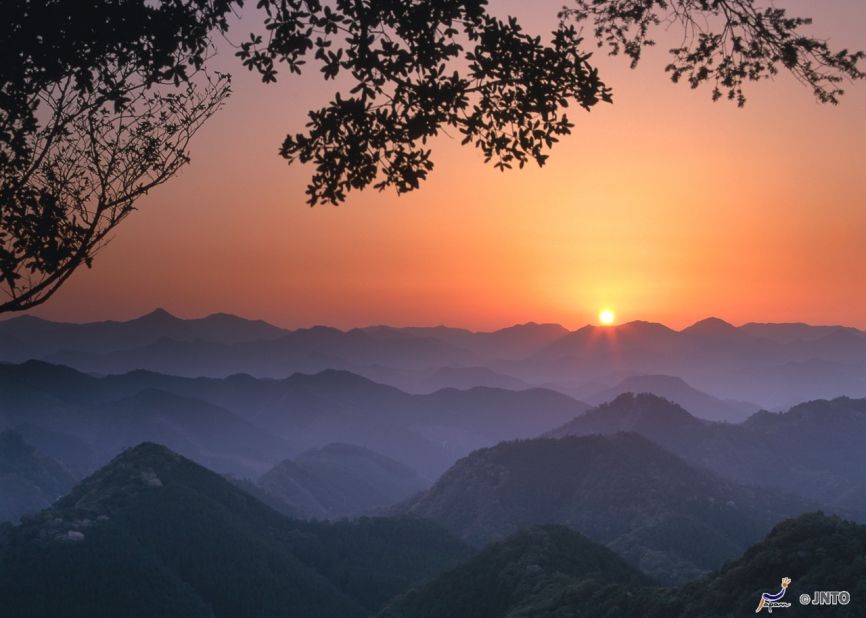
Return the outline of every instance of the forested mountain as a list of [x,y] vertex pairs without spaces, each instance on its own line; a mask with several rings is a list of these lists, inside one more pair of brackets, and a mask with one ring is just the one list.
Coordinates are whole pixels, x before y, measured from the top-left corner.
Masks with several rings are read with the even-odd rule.
[[270,495],[283,512],[309,519],[336,519],[372,513],[401,501],[426,488],[428,484],[412,469],[390,458],[365,448],[348,444],[331,444],[306,452],[293,459],[282,461],[259,479],[258,486]]
[[640,588],[653,585],[653,581],[608,549],[563,526],[537,526],[520,531],[500,542],[491,545],[466,562],[398,598],[379,614],[379,618],[434,618],[457,617],[488,618],[507,617],[580,616],[610,602],[609,596],[612,589],[621,594],[632,588]]
[[[596,544],[567,529],[552,527],[536,528],[518,533],[488,548],[455,569],[449,571],[397,598],[380,613],[380,618],[447,618],[470,615],[481,618],[604,618],[614,616],[641,616],[645,618],[730,618],[755,614],[762,592],[776,593],[784,576],[792,580],[783,600],[791,605],[776,611],[792,617],[822,615],[847,618],[863,615],[856,601],[866,595],[866,528],[815,512],[779,523],[764,540],[750,547],[743,555],[702,580],[675,589],[654,586]],[[847,605],[816,607],[801,604],[798,596],[819,591],[849,591],[852,601]]]
[[698,419],[676,404],[650,394],[626,394],[609,403],[590,410],[547,435],[554,436],[606,434],[628,431],[639,433],[696,466],[710,470],[722,477],[744,484],[771,488],[802,496],[815,501],[827,509],[866,520],[866,452],[862,447],[866,439],[866,399],[837,398],[831,401],[815,401],[801,404],[784,413],[759,412],[740,424],[709,423]]
[[686,581],[709,571],[738,554],[768,531],[779,519],[808,510],[807,503],[738,486],[693,467],[635,433],[607,437],[597,436],[529,440],[506,443],[473,452],[446,472],[430,489],[397,510],[438,522],[465,540],[478,545],[498,540],[524,527],[541,524],[563,524],[612,549],[645,572],[665,582]]
[[74,485],[74,479],[70,472],[56,461],[38,452],[17,433],[9,430],[0,431],[0,522],[8,521],[17,522],[22,515],[39,511],[47,507],[64,494]]
[[220,617],[233,618],[279,616],[337,618],[369,615],[410,585],[452,566],[470,554],[464,545],[433,524],[403,519],[364,519],[336,524],[315,524],[289,520],[214,473],[156,444],[143,444],[125,452],[76,487],[50,509],[0,533],[0,591],[4,613],[12,616],[90,618],[105,616]]
[[217,470],[254,478],[281,460],[336,441],[365,446],[412,467],[428,479],[433,479],[456,460],[474,449],[510,439],[535,436],[587,410],[586,405],[558,392],[542,389],[516,391],[479,387],[467,390],[446,389],[427,395],[411,395],[345,371],[328,370],[314,375],[296,374],[280,381],[236,375],[225,379],[192,379],[141,371],[99,378],[64,367],[33,361],[19,365],[0,365],[0,387],[8,396],[0,399],[0,421],[14,427],[26,424],[54,433],[54,439],[34,443],[52,456],[61,436],[90,445],[100,465],[122,448],[146,440],[158,440]]

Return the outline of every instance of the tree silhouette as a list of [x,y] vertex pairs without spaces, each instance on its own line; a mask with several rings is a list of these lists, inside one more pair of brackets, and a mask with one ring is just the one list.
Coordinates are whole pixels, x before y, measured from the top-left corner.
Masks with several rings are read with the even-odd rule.
[[[760,8],[758,0],[576,0],[562,11],[548,42],[524,32],[516,19],[492,16],[486,0],[257,0],[263,30],[238,45],[237,56],[266,83],[276,81],[280,64],[294,75],[313,63],[323,78],[345,84],[324,107],[311,111],[304,131],[286,137],[279,152],[290,162],[312,163],[315,172],[307,189],[308,203],[341,203],[352,190],[393,187],[399,194],[416,189],[434,167],[427,140],[443,132],[476,147],[500,170],[546,162],[553,144],[575,127],[566,112],[571,105],[587,110],[613,96],[593,66],[578,26],[589,24],[594,43],[638,61],[655,27],[677,25],[683,30],[683,45],[673,50],[668,72],[676,82],[685,77],[693,88],[710,81],[714,100],[724,96],[744,104],[743,84],[773,76],[783,67],[812,88],[820,102],[837,103],[843,79],[861,79],[863,52],[832,51],[825,42],[803,32],[810,22],[775,8]],[[232,12],[245,4],[242,0],[90,0],[83,2],[12,0],[3,5],[10,24],[0,32],[0,283],[8,299],[0,302],[0,312],[31,307],[47,299],[80,264],[86,264],[141,194],[170,178],[188,158],[186,147],[194,131],[219,108],[228,93],[227,77],[199,80],[216,36],[228,36]]]
[[533,160],[543,166],[552,145],[574,128],[565,110],[572,103],[588,111],[600,101],[611,102],[611,91],[601,80],[575,26],[591,22],[594,41],[614,54],[625,53],[635,67],[654,27],[679,25],[684,43],[672,52],[673,60],[668,69],[675,82],[685,76],[693,88],[713,79],[713,99],[721,98],[723,90],[741,105],[745,102],[742,84],[775,75],[781,65],[811,87],[820,101],[837,103],[843,79],[863,79],[864,75],[857,67],[864,53],[832,52],[826,42],[803,33],[810,19],[789,17],[783,9],[759,8],[757,0],[578,0],[560,12],[560,21],[547,43],[522,31],[516,19],[501,20],[488,13],[485,0],[402,1],[398,0],[336,0],[335,7],[306,1],[266,2],[259,3],[264,9],[267,36],[253,35],[238,53],[247,67],[260,71],[265,82],[276,80],[275,62],[284,61],[292,72],[298,72],[310,54],[326,79],[346,77],[351,85],[324,107],[310,112],[306,131],[286,137],[280,152],[288,161],[312,162],[315,171],[307,190],[309,204],[340,203],[352,189],[394,187],[398,193],[416,189],[433,167],[427,140],[451,129],[482,150],[486,159],[502,170]]
[[125,103],[121,108],[105,102],[98,93],[75,92],[68,78],[39,93],[49,120],[28,138],[27,145],[32,151],[32,163],[19,173],[5,177],[2,188],[3,224],[0,232],[3,248],[0,257],[0,270],[7,299],[0,306],[0,311],[26,309],[46,301],[82,263],[89,267],[96,252],[106,243],[108,234],[133,210],[137,199],[173,176],[189,160],[188,145],[193,135],[221,105],[228,92],[226,77],[204,78],[202,85],[190,81],[183,88],[154,86],[125,88]]
[[187,147],[192,136],[221,105],[229,92],[228,76],[208,75],[202,68],[209,54],[211,33],[224,25],[229,3],[207,2],[181,3],[164,0],[160,3],[101,0],[85,2],[37,2],[14,0],[4,4],[4,17],[10,20],[0,33],[0,223],[0,312],[27,309],[46,301],[81,264],[90,265],[95,253],[104,245],[111,230],[132,210],[137,199],[175,174],[189,160]]
[[612,55],[624,54],[630,58],[633,68],[637,65],[644,47],[656,45],[650,34],[655,27],[679,26],[682,44],[669,50],[673,60],[665,68],[675,83],[685,77],[692,88],[711,81],[713,99],[717,100],[725,96],[742,107],[746,101],[742,85],[748,81],[758,81],[778,74],[780,66],[788,70],[802,83],[811,88],[819,102],[837,104],[844,91],[841,85],[845,78],[853,80],[865,78],[857,64],[864,58],[864,52],[832,51],[826,41],[806,35],[803,28],[812,24],[811,18],[789,16],[785,10],[771,6],[762,8],[753,0],[573,0],[576,7],[563,9],[559,15],[562,21],[591,22],[598,47],[606,47]]

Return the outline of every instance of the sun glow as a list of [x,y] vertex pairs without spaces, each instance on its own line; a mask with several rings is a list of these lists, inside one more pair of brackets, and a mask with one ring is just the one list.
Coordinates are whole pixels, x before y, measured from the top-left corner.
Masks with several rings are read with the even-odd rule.
[[600,324],[607,326],[614,324],[615,320],[615,314],[612,310],[608,309],[603,309],[599,312],[598,317]]

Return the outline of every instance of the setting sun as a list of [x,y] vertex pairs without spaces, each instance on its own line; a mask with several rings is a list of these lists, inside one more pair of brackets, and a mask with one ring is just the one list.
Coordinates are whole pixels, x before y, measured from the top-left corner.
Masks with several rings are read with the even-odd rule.
[[599,317],[599,322],[603,325],[612,325],[615,320],[615,314],[612,310],[608,309],[604,309],[599,312],[598,319]]

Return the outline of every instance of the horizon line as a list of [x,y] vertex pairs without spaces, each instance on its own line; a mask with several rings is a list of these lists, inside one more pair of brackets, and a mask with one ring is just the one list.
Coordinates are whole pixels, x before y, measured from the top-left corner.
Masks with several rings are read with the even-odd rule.
[[517,327],[532,326],[553,326],[562,328],[569,333],[574,333],[588,327],[604,329],[614,329],[633,324],[644,324],[661,326],[673,332],[681,333],[706,322],[716,322],[738,329],[749,325],[802,326],[814,328],[837,328],[866,332],[862,329],[853,325],[827,323],[819,324],[802,321],[790,321],[778,322],[753,320],[737,324],[714,315],[701,318],[679,329],[671,327],[660,321],[644,319],[637,319],[606,325],[589,322],[572,329],[559,322],[529,320],[524,322],[507,323],[497,328],[477,329],[440,323],[436,324],[421,324],[413,323],[398,325],[382,322],[346,327],[339,327],[323,323],[295,326],[282,326],[261,318],[250,317],[225,311],[216,311],[192,317],[181,316],[160,305],[151,310],[126,319],[109,318],[81,321],[49,319],[26,312],[15,314],[8,317],[0,317],[0,324],[17,319],[27,318],[55,324],[61,324],[81,326],[103,323],[127,323],[155,315],[163,314],[167,317],[183,321],[197,321],[215,317],[225,317],[260,323],[288,332],[326,328],[345,332],[378,328],[405,329],[435,329],[440,328],[464,331],[475,334],[492,333]]

